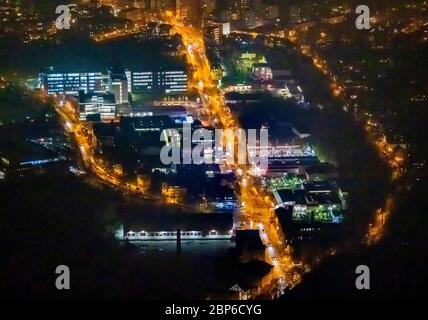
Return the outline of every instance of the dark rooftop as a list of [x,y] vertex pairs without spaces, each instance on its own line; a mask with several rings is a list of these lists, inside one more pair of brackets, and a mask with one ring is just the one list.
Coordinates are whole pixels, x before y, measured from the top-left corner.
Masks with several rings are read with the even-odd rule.
[[94,97],[98,98],[98,97],[103,99],[104,103],[110,103],[114,104],[115,102],[115,97],[113,93],[85,93],[81,91],[79,93],[79,103],[90,103],[91,101]]
[[121,127],[133,128],[135,130],[145,130],[143,129],[160,131],[164,129],[172,128],[176,128],[177,126],[168,115],[160,115],[158,116],[136,117],[121,117]]
[[222,234],[225,234],[231,230],[233,226],[233,220],[231,215],[207,214],[192,213],[184,214],[177,212],[160,212],[156,213],[152,212],[143,212],[138,208],[127,208],[123,210],[124,216],[124,227],[125,231],[145,231],[149,232],[158,231],[175,231],[178,227],[183,231],[199,231],[208,232],[212,230],[215,230]]
[[306,168],[306,170],[307,174],[311,175],[312,174],[326,174],[333,173],[337,170],[336,169],[333,164],[327,163],[320,163],[320,164]]
[[99,137],[114,136],[116,132],[117,128],[118,127],[114,124],[108,123],[98,123],[93,125],[94,136]]
[[29,162],[36,161],[40,161],[55,158],[59,156],[57,154],[39,145],[26,140],[11,139],[2,143],[0,146],[0,158],[5,160],[2,162],[9,162],[9,165],[14,166],[23,164]]
[[236,247],[239,254],[243,253],[245,251],[258,251],[266,249],[260,238],[259,230],[236,230]]

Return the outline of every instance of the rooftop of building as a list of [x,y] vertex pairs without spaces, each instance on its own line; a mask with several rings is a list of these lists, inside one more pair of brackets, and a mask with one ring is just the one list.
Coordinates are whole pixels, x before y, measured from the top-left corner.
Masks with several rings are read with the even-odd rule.
[[265,250],[265,247],[260,237],[259,230],[236,230],[236,246],[238,253],[241,253],[245,251],[256,251]]
[[264,93],[252,93],[244,94],[237,92],[230,92],[225,94],[225,99],[228,100],[247,101],[260,101],[266,98],[267,95]]
[[286,168],[291,167],[295,168],[296,167],[300,167],[311,166],[319,163],[319,159],[315,156],[300,156],[280,157],[276,158],[269,156],[269,169],[273,169],[282,167]]
[[173,114],[180,113],[186,116],[187,112],[187,111],[186,107],[177,105],[175,106],[165,106],[145,105],[136,105],[138,106],[133,106],[131,111],[134,113],[145,113],[162,114],[167,114],[169,113]]
[[117,129],[117,125],[112,123],[97,123],[93,125],[93,130],[94,134],[97,138],[104,137],[114,136],[116,133]]
[[254,62],[253,67],[270,67],[270,64],[266,63],[255,63]]
[[[179,212],[163,212],[159,215],[149,214],[143,213],[139,207],[127,207],[122,210],[124,218],[124,227],[125,231],[132,231],[136,232],[143,231],[149,232],[158,231],[176,231],[177,227],[184,231],[199,231],[208,232],[212,230],[215,230],[221,234],[226,234],[233,228],[233,218],[231,215],[207,214],[193,213],[183,214]],[[153,209],[154,212],[160,209]]]
[[85,93],[81,90],[79,93],[79,103],[85,104],[86,103],[90,103],[95,99],[102,98],[104,103],[109,103],[114,104],[116,103],[114,94],[109,92],[105,93],[92,93],[94,92]]
[[320,204],[321,205],[337,204],[341,202],[337,192],[333,188],[328,192],[311,192],[306,189],[303,190],[301,189],[294,190],[286,189],[283,190],[278,190],[274,191],[274,196],[276,201],[278,205],[286,203],[294,203],[300,205]]
[[205,193],[205,197],[209,200],[207,201],[213,200],[234,199],[236,199],[236,195],[234,190],[227,186],[224,186],[213,183],[209,184],[207,184],[204,191]]
[[28,164],[31,162],[40,161],[51,159],[58,157],[56,153],[50,150],[28,140],[14,139],[8,139],[7,141],[3,141],[0,147],[0,164],[8,166],[16,166]]
[[95,114],[90,114],[86,115],[86,120],[87,122],[91,122],[96,123],[101,122],[101,117],[100,113],[93,113]]
[[315,192],[330,191],[334,191],[336,187],[335,183],[330,181],[324,180],[321,180],[317,181],[313,181],[305,183],[305,189],[309,192]]
[[101,74],[102,72],[103,71],[92,69],[86,69],[82,67],[77,67],[72,70],[65,68],[49,66],[50,67],[46,67],[41,70],[41,73],[48,74],[63,74],[82,73],[97,73]]
[[125,73],[123,72],[116,72],[112,71],[108,73],[111,80],[115,82],[116,81],[127,81],[127,78]]
[[[134,117],[122,116],[120,122],[120,126],[121,130],[129,131],[161,131],[165,129],[170,129],[177,128],[180,126],[172,120],[172,118],[167,115],[155,115],[151,116],[139,117]],[[159,136],[157,138],[159,141]]]

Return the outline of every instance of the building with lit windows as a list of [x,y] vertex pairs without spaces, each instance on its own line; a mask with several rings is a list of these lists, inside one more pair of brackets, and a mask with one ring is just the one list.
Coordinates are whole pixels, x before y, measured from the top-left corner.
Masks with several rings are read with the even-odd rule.
[[118,72],[114,70],[110,70],[109,73],[108,81],[109,85],[109,92],[114,94],[116,102],[116,103],[120,104],[124,104],[128,103],[128,89],[129,89],[127,76],[126,75],[122,70],[122,72]]
[[79,91],[83,90],[85,92],[96,92],[98,93],[103,91],[102,84],[102,72],[63,72],[55,71],[53,67],[49,67],[43,72],[39,74],[40,87],[50,95],[55,94],[61,94],[78,95]]
[[81,121],[87,121],[88,117],[93,117],[99,115],[99,119],[102,121],[111,121],[115,119],[116,113],[116,104],[115,97],[113,93],[104,93],[100,94],[94,93],[89,93],[79,92],[79,103],[80,115],[79,117]]
[[[101,72],[69,72],[65,73],[56,72],[52,67],[39,75],[40,84],[41,88],[49,94],[59,94],[78,95],[80,91],[87,93],[102,93],[106,91],[113,93],[117,104],[124,104],[128,103],[128,93],[154,94],[180,94],[188,91],[188,77],[185,69],[159,70],[149,70],[133,71],[129,70],[123,71],[112,70],[106,75]],[[107,89],[105,88],[107,83]]]
[[138,93],[149,92],[154,90],[154,72],[150,71],[145,71],[137,72],[127,71],[124,73],[126,73],[131,94],[132,93]]
[[178,18],[184,21],[189,21],[193,19],[192,15],[193,15],[196,5],[196,1],[194,0],[176,0],[176,14]]
[[188,90],[188,80],[187,73],[183,70],[165,70],[160,71],[125,71],[130,85],[130,91],[133,93],[150,93],[173,94],[177,94],[185,92]]
[[187,91],[187,80],[188,82],[187,74],[183,71],[161,71],[157,73],[157,87],[162,91],[166,93],[178,93]]

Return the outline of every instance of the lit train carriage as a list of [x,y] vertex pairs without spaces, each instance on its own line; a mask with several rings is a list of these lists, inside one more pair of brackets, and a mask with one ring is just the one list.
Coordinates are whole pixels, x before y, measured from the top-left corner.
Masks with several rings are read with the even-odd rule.
[[[156,232],[138,231],[139,232],[132,231],[128,231],[124,236],[119,238],[126,240],[142,241],[145,240],[170,240],[175,241],[177,238],[177,231],[160,231]],[[181,231],[181,240],[211,240],[230,239],[233,235],[233,229],[225,233],[221,233],[216,230],[211,230],[205,233],[201,231]]]
[[128,208],[126,217],[123,221],[123,223],[116,231],[116,238],[121,240],[140,241],[165,240],[176,241],[178,228],[181,233],[181,240],[214,240],[231,239],[233,235],[233,216],[230,214],[171,214],[163,216],[163,219],[155,220],[148,216],[142,215],[138,211],[132,212],[133,208]]
[[[136,232],[132,231],[128,231],[124,238],[131,240],[177,240],[177,231],[166,231],[150,232],[142,231]],[[200,239],[204,236],[201,231],[181,231],[181,240],[191,240]]]

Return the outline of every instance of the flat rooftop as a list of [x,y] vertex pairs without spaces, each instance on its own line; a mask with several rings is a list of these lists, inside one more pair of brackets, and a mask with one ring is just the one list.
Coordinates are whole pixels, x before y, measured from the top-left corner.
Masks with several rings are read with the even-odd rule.
[[158,231],[176,231],[177,227],[184,231],[199,231],[208,232],[212,230],[216,230],[220,233],[228,233],[233,227],[233,219],[232,215],[214,214],[188,213],[184,214],[179,212],[141,212],[141,209],[137,208],[124,208],[124,226],[125,232],[130,231],[138,232],[141,231],[151,232]]
[[31,162],[34,162],[53,159],[59,156],[56,153],[52,151],[27,140],[10,139],[9,141],[3,142],[0,146],[0,163],[3,165],[14,166],[24,165],[31,164]]

